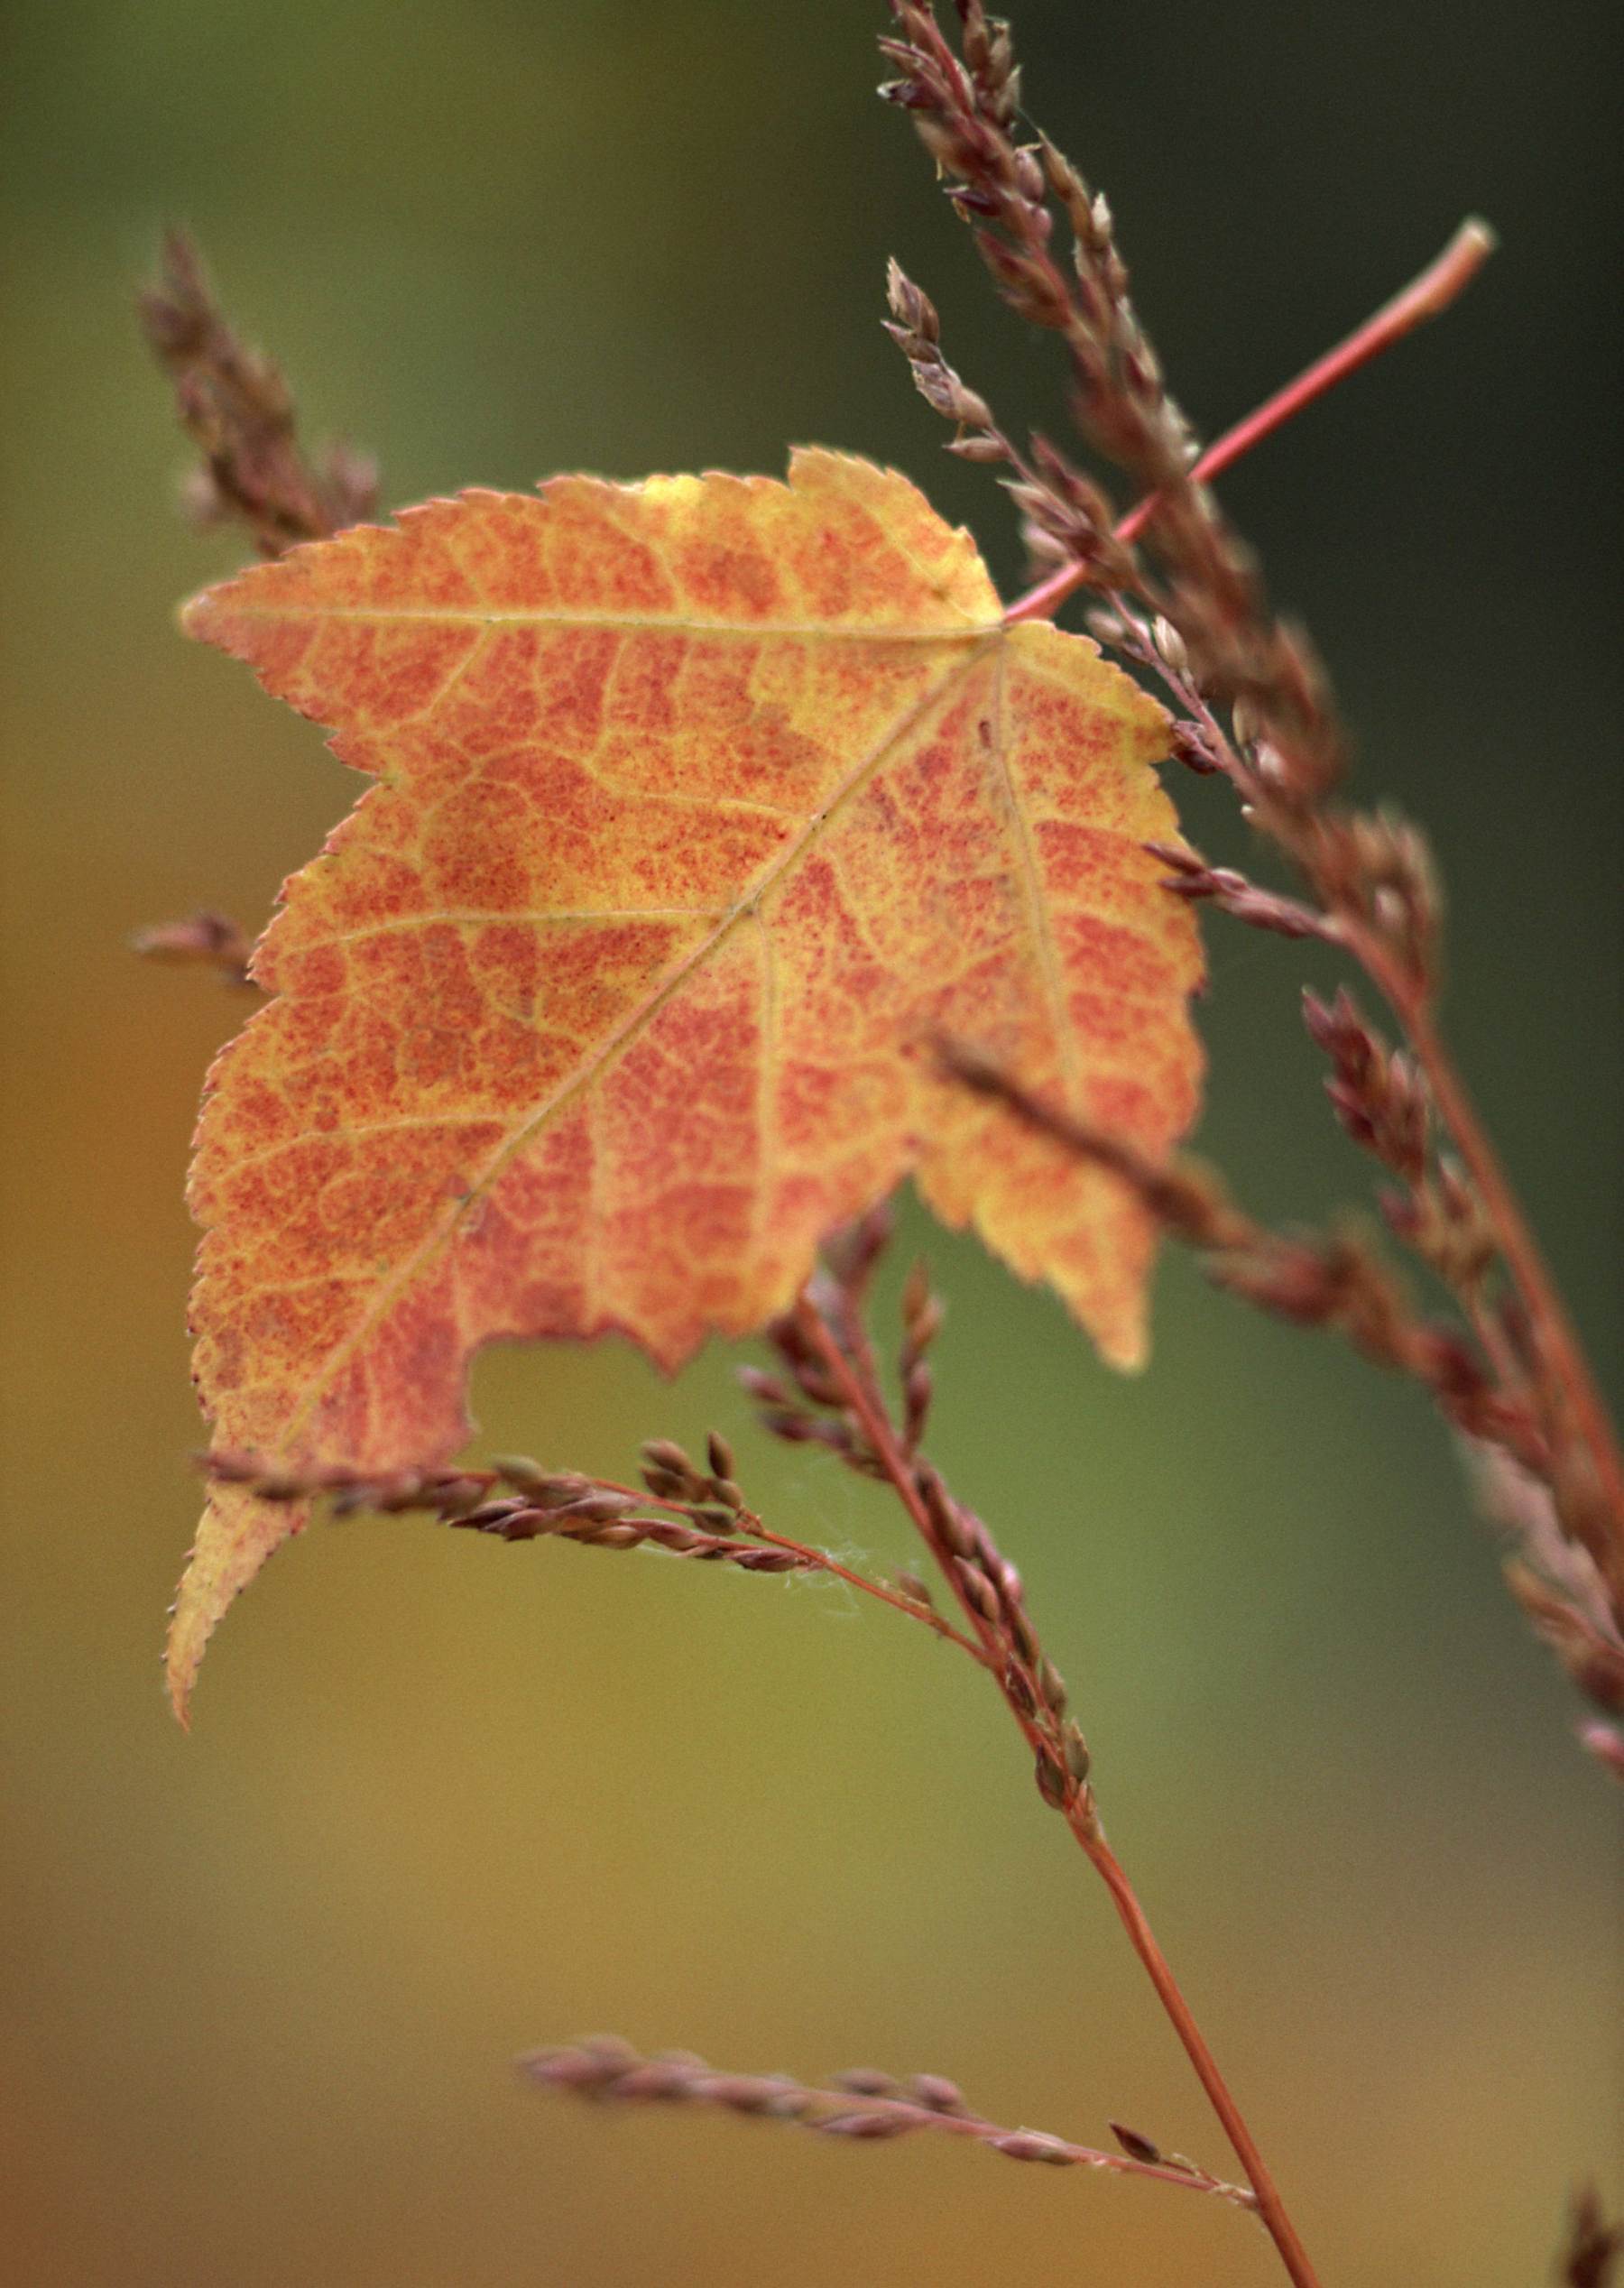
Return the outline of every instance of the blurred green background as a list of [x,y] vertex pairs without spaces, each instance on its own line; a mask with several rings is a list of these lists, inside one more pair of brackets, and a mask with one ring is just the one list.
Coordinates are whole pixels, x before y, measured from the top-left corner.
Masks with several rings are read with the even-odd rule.
[[[140,966],[129,932],[205,901],[256,921],[353,789],[316,734],[217,658],[187,648],[174,602],[241,553],[171,509],[184,455],[128,318],[133,287],[178,217],[197,231],[245,328],[276,349],[316,430],[342,429],[379,450],[393,503],[557,469],[779,468],[792,440],[825,440],[897,462],[1020,571],[1000,494],[940,451],[877,320],[892,251],[937,294],[950,348],[1009,419],[1059,403],[1057,376],[995,305],[905,125],[871,99],[878,0],[10,0],[1,163],[7,773],[5,1591],[0,1606],[0,2276],[74,2288],[611,2288],[611,2283],[1267,2283],[1266,2244],[1232,2214],[1160,2192],[1036,2170],[941,2143],[850,2149],[719,2119],[592,2117],[516,2085],[506,2061],[526,2044],[605,2025],[743,2066],[935,2068],[998,2117],[1097,2138],[1109,2114],[1220,2165],[1220,2143],[1112,1923],[1059,1825],[1040,1808],[1001,1711],[950,1653],[838,1593],[559,1548],[505,1553],[417,1525],[318,1527],[262,1582],[217,1640],[184,1739],[158,1687],[161,1620],[191,1526],[180,1181],[196,1091],[242,1005],[208,979]],[[1124,1384],[973,1248],[912,1223],[954,1315],[941,1348],[938,1458],[1021,1561],[1096,1749],[1107,1821],[1286,2185],[1331,2288],[1516,2288],[1545,2277],[1567,2186],[1617,2154],[1620,1831],[1605,1784],[1570,1739],[1573,1706],[1499,1583],[1436,1422],[1413,1393],[1163,1269],[1149,1375]],[[1478,206],[1505,250],[1459,310],[1300,423],[1224,484],[1279,593],[1317,629],[1361,735],[1364,785],[1435,828],[1453,894],[1453,1025],[1467,1064],[1615,1388],[1619,1346],[1616,497],[1605,483],[1617,345],[1616,11],[1371,0],[1355,9],[1026,1],[1019,12],[1036,111],[1111,191],[1143,309],[1192,417],[1211,434],[1384,298]],[[621,1346],[483,1364],[487,1443],[623,1475],[638,1439],[735,1438],[742,1474],[784,1527],[902,1562],[895,1521],[853,1482],[749,1433],[723,1355],[664,1386]],[[1307,1214],[1365,1186],[1325,1113],[1295,1005],[1299,949],[1220,927],[1204,1144],[1276,1215]],[[1209,787],[1186,804],[1191,831],[1239,855],[1241,831]]]

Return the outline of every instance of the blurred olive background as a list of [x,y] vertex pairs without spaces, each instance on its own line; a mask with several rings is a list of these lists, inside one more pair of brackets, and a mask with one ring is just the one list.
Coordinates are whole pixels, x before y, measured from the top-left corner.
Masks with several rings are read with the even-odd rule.
[[[878,0],[13,0],[5,13],[6,1589],[0,1603],[5,1861],[0,1905],[0,2276],[74,2288],[604,2288],[743,2283],[1268,2283],[1267,2245],[1209,2204],[1038,2170],[944,2143],[854,2150],[722,2119],[597,2117],[526,2090],[511,2053],[601,2025],[743,2066],[953,2072],[992,2116],[1100,2138],[1109,2114],[1219,2165],[1224,2155],[1108,1911],[1049,1815],[992,1696],[926,1635],[837,1593],[555,1548],[507,1552],[418,1525],[319,1527],[230,1619],[185,1739],[157,1686],[162,1609],[189,1537],[182,1170],[199,1077],[244,1005],[207,977],[144,968],[129,933],[202,902],[256,922],[355,791],[316,734],[173,630],[179,598],[243,554],[173,512],[185,457],[129,320],[162,224],[196,230],[232,309],[283,358],[314,433],[341,430],[378,449],[393,503],[560,469],[780,468],[788,442],[842,444],[898,463],[972,522],[1002,581],[1021,573],[1001,494],[940,450],[877,319],[894,251],[938,295],[949,347],[1008,418],[1060,418],[1049,347],[1003,319],[902,120],[871,98]],[[1128,1384],[1090,1359],[1051,1302],[909,1213],[951,1301],[936,1451],[1027,1570],[1094,1746],[1112,1832],[1336,2288],[1515,2288],[1545,2277],[1567,2189],[1619,2140],[1619,1823],[1605,1783],[1572,1746],[1572,1699],[1500,1590],[1445,1439],[1421,1401],[1328,1345],[1256,1320],[1165,1266],[1150,1371]],[[1453,1022],[1461,1048],[1603,1368],[1616,1381],[1619,1118],[1615,509],[1607,450],[1616,374],[1615,12],[1430,0],[1306,9],[1025,0],[1018,12],[1038,115],[1109,190],[1167,363],[1209,435],[1379,302],[1481,207],[1504,251],[1447,321],[1400,349],[1225,481],[1287,601],[1330,654],[1361,743],[1363,781],[1435,828],[1453,896]],[[664,1386],[623,1348],[502,1354],[482,1365],[475,1397],[489,1445],[623,1475],[639,1438],[734,1437],[742,1475],[784,1527],[875,1564],[906,1562],[895,1519],[854,1483],[752,1434],[716,1351]],[[1217,927],[1205,1145],[1278,1217],[1364,1195],[1366,1175],[1325,1114],[1295,998],[1337,973],[1284,943]],[[1190,828],[1225,856],[1241,831],[1206,786],[1186,789]]]

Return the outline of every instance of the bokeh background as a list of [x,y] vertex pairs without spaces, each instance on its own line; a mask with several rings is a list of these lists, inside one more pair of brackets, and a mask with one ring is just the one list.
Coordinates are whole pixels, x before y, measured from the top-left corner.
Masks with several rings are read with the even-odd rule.
[[[611,2288],[1024,2280],[1250,2286],[1276,2275],[1240,2219],[1150,2189],[1020,2169],[930,2141],[857,2151],[720,2119],[599,2117],[516,2083],[510,2053],[610,2025],[744,2068],[877,2062],[958,2076],[993,2116],[1100,2136],[1109,2114],[1222,2165],[1223,2153],[1167,2033],[1063,1830],[1041,1811],[1002,1712],[952,1656],[890,1617],[803,1588],[555,1548],[506,1552],[423,1526],[318,1527],[274,1566],[215,1646],[184,1739],[165,1714],[156,1657],[163,1608],[189,1534],[189,1237],[180,1186],[198,1082],[243,1007],[206,976],[150,970],[125,951],[138,925],[206,902],[261,918],[353,792],[318,736],[173,631],[173,605],[241,553],[172,512],[183,452],[135,342],[129,297],[167,219],[189,222],[233,308],[300,388],[309,422],[376,447],[397,503],[466,483],[523,486],[552,469],[780,468],[786,444],[826,440],[888,458],[974,526],[1002,580],[1020,567],[1001,496],[942,442],[876,323],[894,251],[941,300],[951,349],[1005,413],[1055,414],[1058,383],[1044,346],[994,306],[905,125],[871,98],[877,0],[9,0],[2,138],[6,550],[5,1591],[0,1600],[0,2277],[66,2288]],[[1604,1783],[1570,1739],[1574,1709],[1509,1605],[1425,1405],[1328,1345],[1249,1318],[1170,1260],[1158,1287],[1158,1346],[1142,1379],[1124,1383],[1086,1357],[1055,1306],[909,1211],[952,1310],[936,1448],[1023,1563],[1094,1745],[1110,1826],[1336,2288],[1518,2288],[1545,2277],[1568,2185],[1617,2155],[1619,2136],[1619,1828]],[[1448,320],[1361,378],[1225,482],[1279,592],[1318,629],[1361,739],[1363,782],[1428,819],[1447,866],[1459,1047],[1615,1388],[1619,1360],[1615,11],[1507,0],[1021,0],[1029,92],[1040,116],[1110,192],[1179,397],[1211,434],[1381,300],[1478,206],[1499,224],[1504,251]],[[750,1488],[785,1528],[900,1563],[905,1545],[880,1498],[750,1434],[719,1350],[664,1386],[625,1349],[502,1354],[484,1363],[475,1395],[489,1444],[623,1474],[641,1436],[734,1436]],[[1220,927],[1205,1142],[1258,1207],[1319,1213],[1365,1185],[1335,1136],[1295,1007],[1301,950]],[[1206,788],[1187,789],[1190,830],[1213,851],[1241,852],[1240,829]]]

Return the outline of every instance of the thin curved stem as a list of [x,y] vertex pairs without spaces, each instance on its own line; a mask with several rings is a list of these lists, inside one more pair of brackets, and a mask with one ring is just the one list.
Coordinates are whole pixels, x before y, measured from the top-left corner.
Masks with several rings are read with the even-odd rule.
[[1558,1287],[1475,1105],[1435,1021],[1428,999],[1401,979],[1379,946],[1361,932],[1344,929],[1344,940],[1392,1008],[1429,1085],[1438,1114],[1472,1179],[1508,1272],[1528,1315],[1536,1342],[1572,1414],[1573,1424],[1589,1453],[1615,1525],[1604,1545],[1592,1550],[1617,1593],[1624,1593],[1624,1462],[1610,1416]]
[[[1129,1939],[1244,2171],[1260,2220],[1271,2236],[1294,2288],[1320,2288],[1316,2275],[1262,2154],[1158,1942],[1124,1869],[1111,1850],[1099,1826],[1092,1793],[1082,1779],[1066,1780],[1062,1807],[1073,1835],[1103,1880]],[[953,1552],[946,1545],[878,1392],[854,1362],[816,1307],[803,1298],[798,1322],[985,1649],[1003,1696],[1029,1746],[1043,1756],[1047,1745],[1012,1682],[1010,1664],[998,1657],[999,1633],[969,1595]]]
[[914,1602],[882,1583],[849,1568],[820,1551],[775,1533],[752,1516],[747,1527],[751,1537],[800,1555],[826,1573],[926,1625],[945,1640],[953,1643],[983,1666],[991,1667],[993,1664],[984,1648],[931,1610]]
[[[1191,481],[1210,481],[1224,472],[1260,442],[1426,320],[1446,309],[1475,276],[1497,244],[1491,227],[1478,217],[1468,217],[1439,255],[1405,288],[1351,334],[1219,438],[1193,465]],[[1066,565],[1017,599],[1005,612],[1005,624],[1050,617],[1086,581],[1091,567],[1084,564]],[[1132,509],[1115,528],[1115,539],[1127,545],[1138,538],[1156,507],[1158,496],[1153,495]]]

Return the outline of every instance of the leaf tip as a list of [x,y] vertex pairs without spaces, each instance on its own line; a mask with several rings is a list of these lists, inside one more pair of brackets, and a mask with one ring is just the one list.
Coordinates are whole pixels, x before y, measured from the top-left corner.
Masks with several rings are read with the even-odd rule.
[[203,591],[181,603],[176,611],[175,623],[180,632],[190,640],[208,642],[212,639],[216,614],[215,589]]
[[216,1618],[204,1610],[197,1595],[194,1579],[195,1558],[189,1558],[171,1607],[163,1662],[165,1690],[171,1711],[183,1732],[191,1729],[191,1699],[205,1646]]
[[196,1675],[197,1656],[180,1642],[175,1626],[172,1622],[164,1655],[164,1688],[171,1712],[183,1732],[189,1732],[191,1726],[191,1695]]
[[221,1618],[277,1547],[303,1527],[309,1504],[263,1501],[247,1486],[217,1486],[206,1508],[171,1610],[165,1664],[166,1683],[171,1706],[183,1729],[189,1729],[190,1701],[204,1652]]
[[1149,1359],[1149,1344],[1147,1332],[1142,1324],[1099,1341],[1098,1346],[1106,1362],[1118,1371],[1127,1376],[1140,1376],[1147,1370]]

